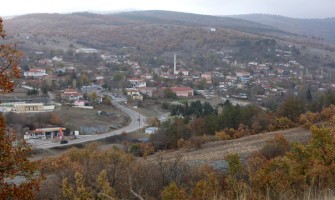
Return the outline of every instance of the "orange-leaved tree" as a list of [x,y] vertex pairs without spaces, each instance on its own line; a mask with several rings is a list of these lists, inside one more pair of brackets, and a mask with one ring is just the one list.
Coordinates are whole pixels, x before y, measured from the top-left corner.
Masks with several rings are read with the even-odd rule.
[[[28,145],[18,137],[14,131],[7,127],[3,116],[0,113],[0,199],[34,199],[34,191],[38,189],[41,178],[41,176],[37,174],[37,163],[33,163],[28,160],[28,153],[30,149]],[[20,74],[18,65],[22,54],[16,49],[15,44],[10,43],[5,39],[6,35],[3,26],[3,21],[0,16],[0,90],[2,94],[13,92],[14,88],[14,79],[19,78]]]

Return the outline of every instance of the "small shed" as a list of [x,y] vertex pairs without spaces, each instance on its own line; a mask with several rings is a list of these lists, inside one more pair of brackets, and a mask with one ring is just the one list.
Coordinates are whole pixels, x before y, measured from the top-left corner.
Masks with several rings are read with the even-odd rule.
[[145,129],[145,133],[148,134],[153,134],[157,132],[158,131],[158,127],[149,127]]

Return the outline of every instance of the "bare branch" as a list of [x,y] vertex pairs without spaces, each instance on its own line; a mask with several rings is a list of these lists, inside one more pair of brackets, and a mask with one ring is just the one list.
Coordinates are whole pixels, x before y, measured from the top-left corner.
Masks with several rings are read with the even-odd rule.
[[128,179],[129,183],[130,191],[134,196],[141,200],[143,200],[145,199],[138,194],[132,189],[132,183],[131,178],[132,180],[130,173],[130,171],[128,171]]

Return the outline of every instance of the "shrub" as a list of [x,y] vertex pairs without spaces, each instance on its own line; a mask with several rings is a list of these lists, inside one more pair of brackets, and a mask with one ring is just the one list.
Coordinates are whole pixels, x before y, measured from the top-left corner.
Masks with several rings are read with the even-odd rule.
[[226,132],[222,131],[217,131],[215,134],[215,138],[218,140],[227,140],[231,139],[230,134],[229,136]]
[[276,157],[285,155],[285,154],[288,150],[289,152],[290,146],[288,142],[285,137],[281,134],[277,134],[274,139],[269,140],[266,144],[260,151],[260,152],[264,157],[268,159],[268,160]]

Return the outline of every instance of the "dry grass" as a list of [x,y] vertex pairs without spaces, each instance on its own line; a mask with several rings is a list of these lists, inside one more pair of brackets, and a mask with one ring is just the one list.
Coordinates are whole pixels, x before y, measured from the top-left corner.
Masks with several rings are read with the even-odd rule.
[[[116,125],[124,125],[126,124],[128,120],[124,120],[129,118],[129,117],[119,110],[111,106],[107,106],[101,105],[103,106],[98,106],[91,110],[89,109],[74,108],[69,106],[62,106],[61,109],[56,111],[59,115],[60,115],[65,127],[69,127],[75,130],[77,130],[82,126],[92,126],[92,127],[101,125],[104,126],[109,126],[113,124]],[[108,113],[114,113],[120,117],[105,116],[101,116],[97,115],[98,110],[99,111],[104,111]]]
[[168,159],[172,159],[176,157],[180,154],[184,155],[183,156],[183,160],[188,161],[198,161],[207,162],[211,161],[224,160],[225,156],[229,154],[247,155],[261,149],[265,144],[267,140],[274,138],[275,135],[280,133],[284,135],[288,141],[293,142],[299,141],[300,142],[305,142],[311,137],[311,132],[307,130],[300,128],[297,128],[288,130],[264,133],[256,135],[248,136],[238,139],[226,141],[212,142],[207,143],[203,145],[200,149],[196,150],[192,150],[184,151],[186,150],[181,150],[165,153],[162,155]]

